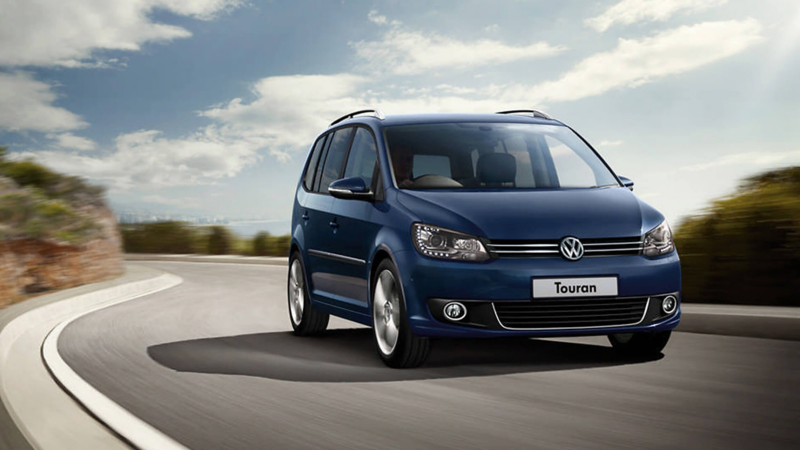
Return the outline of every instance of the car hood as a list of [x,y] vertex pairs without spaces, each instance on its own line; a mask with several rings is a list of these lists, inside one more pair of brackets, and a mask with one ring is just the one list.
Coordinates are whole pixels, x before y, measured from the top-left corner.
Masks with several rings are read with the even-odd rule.
[[607,188],[542,190],[496,190],[474,191],[444,190],[402,190],[397,194],[400,203],[414,213],[420,221],[434,225],[493,239],[555,240],[567,236],[589,239],[639,236],[656,226],[664,219],[660,213],[639,199],[630,190],[620,187]]

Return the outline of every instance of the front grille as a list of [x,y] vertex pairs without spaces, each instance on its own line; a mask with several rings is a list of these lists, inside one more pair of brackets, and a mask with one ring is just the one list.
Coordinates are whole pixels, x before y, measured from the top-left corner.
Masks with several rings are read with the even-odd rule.
[[503,327],[511,329],[543,329],[607,327],[629,325],[635,325],[642,321],[648,305],[649,297],[630,297],[618,298],[535,299],[530,301],[497,301],[492,303],[498,319]]
[[[488,250],[500,258],[523,258],[546,257],[560,257],[559,247],[560,240],[543,240],[533,241],[511,240],[493,240],[488,245]],[[640,255],[643,247],[642,238],[638,237],[601,239],[580,239],[585,249],[584,257]]]

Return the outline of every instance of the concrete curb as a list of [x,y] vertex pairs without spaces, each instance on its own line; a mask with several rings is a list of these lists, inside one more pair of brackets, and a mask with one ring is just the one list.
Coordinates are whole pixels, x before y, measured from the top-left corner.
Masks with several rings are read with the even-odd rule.
[[683,304],[681,322],[675,331],[708,334],[800,341],[800,308],[782,307],[770,307],[727,305]]
[[[53,328],[64,322],[89,312],[171,287],[183,281],[178,277],[145,267],[128,265],[126,274],[119,279],[80,287],[40,297],[0,310],[0,398],[4,407],[0,413],[0,447],[49,449],[74,448],[129,448],[115,433],[135,444],[139,439],[127,436],[118,429],[111,431],[91,416],[53,379],[42,359],[42,344]],[[78,397],[81,403],[102,422],[106,422],[104,410],[85,403],[83,399]],[[78,396],[79,392],[73,391],[75,385],[68,376],[62,381],[67,391]]]
[[180,262],[230,263],[239,264],[283,265],[288,267],[288,257],[254,257],[231,255],[197,255],[189,254],[185,255],[175,254],[125,254],[124,258],[128,261],[157,261]]
[[116,304],[151,294],[182,283],[182,278],[169,274],[165,274],[146,282],[152,286],[144,292],[119,298],[84,311],[59,324],[49,333],[42,346],[42,356],[45,364],[52,374],[67,391],[99,420],[137,448],[142,449],[185,450],[183,446],[129,412],[98,391],[71,369],[58,352],[58,339],[65,328],[74,321],[86,315]]

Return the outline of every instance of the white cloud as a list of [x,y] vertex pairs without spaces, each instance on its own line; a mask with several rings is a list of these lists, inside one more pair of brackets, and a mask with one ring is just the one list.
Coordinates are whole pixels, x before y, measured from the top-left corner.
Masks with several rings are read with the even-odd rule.
[[135,51],[148,42],[160,42],[189,37],[192,33],[181,27],[154,22],[149,15],[156,9],[163,9],[179,15],[208,20],[221,11],[238,6],[240,0],[59,0],[9,0],[4,2],[3,12],[0,16],[0,65],[11,66],[58,66],[77,67],[94,65],[93,54],[96,50],[114,50]]
[[57,98],[51,85],[33,79],[31,75],[25,72],[7,73],[0,72],[0,129],[14,132],[27,130],[45,132],[54,132],[78,129],[89,126],[81,117],[65,109],[53,105]]
[[[392,84],[389,76],[364,76],[353,74],[275,76],[260,79],[251,86],[252,98],[237,98],[223,104],[212,106],[198,114],[215,122],[192,135],[174,139],[165,138],[153,129],[120,135],[111,150],[89,154],[77,152],[44,151],[28,154],[59,170],[85,176],[120,189],[141,189],[214,183],[236,175],[261,158],[259,152],[266,150],[279,160],[285,160],[310,145],[314,137],[339,115],[356,109],[377,107],[388,113],[426,112],[484,112],[506,109],[511,105],[533,105],[574,100],[604,93],[613,89],[637,86],[667,76],[689,71],[743,51],[761,40],[761,25],[751,18],[743,21],[711,22],[675,29],[639,40],[620,40],[615,49],[588,57],[557,79],[535,85],[493,85],[477,81],[473,87],[442,84],[419,87]],[[402,64],[399,73],[413,73],[424,68],[457,69],[472,62],[453,57],[445,64],[419,57],[417,45],[430,44],[436,54],[450,48],[453,54],[463,50],[476,60],[489,49],[439,36],[408,33],[391,24],[386,36],[413,35],[425,42],[412,45],[398,44],[386,39],[365,45],[387,46],[383,50],[402,49],[396,57]],[[86,124],[66,110],[59,110],[74,118],[72,123],[47,129],[62,146],[79,150],[92,144],[66,132]],[[42,100],[50,109],[55,98],[48,85],[26,78],[51,95]],[[518,47],[509,47],[495,41],[478,41],[490,46],[501,46],[519,58]],[[604,141],[601,146],[619,145],[620,141]],[[3,116],[0,108],[0,126],[12,116]],[[386,56],[379,52],[375,58]]]
[[[391,28],[377,41],[358,41],[350,44],[363,62],[359,65],[360,70],[371,72],[383,72],[387,71],[400,75],[411,75],[446,69],[450,70],[500,64],[526,59],[550,57],[566,49],[562,46],[552,46],[546,42],[538,42],[523,46],[510,46],[495,40],[483,39],[471,42],[465,42],[433,33],[426,34],[402,29],[396,21]],[[374,10],[369,16],[370,21],[382,24],[386,22],[386,17],[373,15]]]
[[[160,42],[191,36],[190,32],[180,27],[153,22],[149,14],[158,9],[166,10],[176,14],[205,20],[224,10],[238,6],[241,0],[20,0],[5,0],[0,15],[0,67],[30,66],[78,68],[124,67],[124,63],[115,58],[96,57],[96,50],[116,50],[135,51],[148,42]],[[15,132],[33,131],[51,133],[78,129],[89,126],[81,117],[63,108],[54,105],[57,97],[52,85],[34,79],[31,74],[24,72],[0,72],[0,129]],[[71,135],[64,135],[56,140],[64,147],[87,150],[93,147],[91,141]]]
[[238,97],[228,103],[203,111],[201,115],[220,121],[222,133],[248,139],[259,147],[269,147],[274,155],[286,157],[286,148],[292,149],[309,144],[314,135],[325,129],[330,122],[338,116],[360,106],[369,107],[368,91],[360,89],[367,80],[363,77],[351,74],[339,74],[335,75],[306,75],[280,76],[264,78],[255,83],[251,90],[256,99],[248,103]]
[[724,4],[728,0],[623,0],[607,9],[602,15],[584,20],[585,25],[602,33],[615,24],[627,25],[638,22],[665,21],[678,12],[692,13],[701,11]]
[[488,33],[494,33],[498,31],[499,31],[500,28],[498,24],[493,24],[484,28],[484,32],[485,31]]
[[569,101],[599,95],[614,89],[626,87],[633,88],[670,75],[675,75],[687,72],[742,52],[763,40],[760,23],[753,18],[737,21],[706,22],[665,31],[650,37],[639,40],[620,39],[615,49],[593,55],[585,59],[555,81],[544,82],[533,87],[523,86],[517,87],[512,97],[532,99],[529,103]]
[[120,189],[138,188],[143,189],[171,186],[206,184],[237,175],[245,166],[255,163],[259,158],[254,147],[248,140],[227,138],[212,126],[199,133],[180,139],[170,139],[159,137],[160,131],[144,130],[117,136],[114,150],[106,154],[94,155],[56,151],[25,152],[17,156],[21,158],[32,157],[57,170],[94,179]]
[[96,143],[90,139],[72,134],[73,133],[63,133],[59,134],[48,134],[47,138],[53,139],[58,147],[84,151],[94,150],[96,147]]
[[755,166],[769,166],[788,163],[800,163],[800,151],[787,151],[783,152],[748,152],[726,155],[705,163],[696,164],[683,167],[681,170],[690,172],[701,171],[723,167],[740,165]]
[[368,14],[368,19],[369,21],[379,25],[384,25],[388,23],[387,17],[383,15],[380,15],[377,10],[371,10]]
[[616,147],[621,145],[625,142],[621,140],[602,140],[598,145],[598,147],[603,148]]

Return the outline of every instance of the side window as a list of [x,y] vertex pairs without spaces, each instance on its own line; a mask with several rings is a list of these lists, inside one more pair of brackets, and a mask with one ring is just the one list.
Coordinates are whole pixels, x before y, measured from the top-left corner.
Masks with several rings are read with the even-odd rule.
[[331,143],[325,159],[319,188],[319,192],[324,193],[328,193],[328,187],[332,182],[342,178],[342,168],[347,151],[347,147],[354,128],[344,128],[336,131],[331,139]]
[[550,136],[546,136],[545,139],[551,155],[554,166],[555,165],[560,187],[584,187],[596,184],[596,178],[592,169],[574,150],[562,142]]
[[360,127],[356,131],[348,158],[346,167],[344,177],[359,177],[363,179],[367,187],[371,187],[373,175],[377,160],[377,151],[376,144],[371,132],[364,128]]
[[313,190],[313,183],[320,155],[326,139],[326,136],[321,136],[318,140],[313,148],[303,180],[303,184],[306,189],[310,191]]
[[416,178],[424,175],[433,174],[451,178],[451,170],[450,159],[448,156],[438,155],[414,154],[412,174]]

